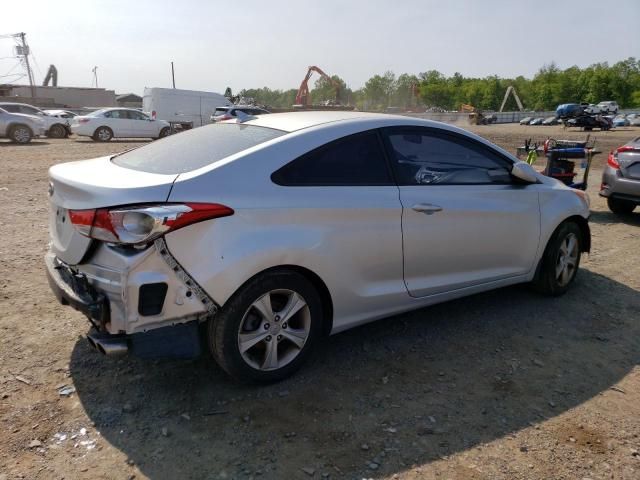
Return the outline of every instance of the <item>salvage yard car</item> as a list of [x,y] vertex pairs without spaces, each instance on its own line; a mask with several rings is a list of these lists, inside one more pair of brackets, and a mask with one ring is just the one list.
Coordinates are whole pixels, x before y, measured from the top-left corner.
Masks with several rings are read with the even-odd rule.
[[395,115],[332,111],[271,114],[242,121],[217,123],[181,133],[118,155],[56,165],[50,168],[50,249],[44,258],[50,285],[58,300],[83,312],[97,329],[89,335],[90,342],[103,353],[185,351],[197,351],[199,331],[221,368],[240,381],[276,382],[294,372],[326,335],[402,312],[504,286],[528,282],[546,294],[561,295],[572,285],[580,264],[581,253],[590,249],[588,196],[536,172],[532,167],[482,138],[452,125]]
[[74,117],[71,126],[71,131],[77,135],[90,137],[96,141],[104,142],[109,141],[113,138],[162,138],[170,134],[171,130],[169,122],[153,119],[147,115],[135,109],[125,108],[106,108],[91,113],[87,115]]
[[640,202],[640,137],[639,137],[609,153],[607,164],[603,171],[600,195],[606,198],[610,210],[617,214],[630,214]]
[[43,120],[38,117],[30,115],[8,112],[0,107],[0,138],[8,138],[17,143],[24,144],[28,143],[35,137],[44,135],[45,129],[45,124]]
[[57,117],[49,115],[44,111],[37,107],[28,104],[9,102],[0,102],[0,107],[6,111],[12,113],[18,113],[37,117],[41,120],[45,128],[44,135],[51,138],[66,138],[70,133],[65,121]]

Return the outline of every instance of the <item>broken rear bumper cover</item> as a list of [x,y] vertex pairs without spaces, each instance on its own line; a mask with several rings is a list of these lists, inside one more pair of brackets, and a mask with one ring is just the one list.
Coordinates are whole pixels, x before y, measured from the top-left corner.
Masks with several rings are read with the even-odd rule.
[[[101,341],[115,343],[125,342],[130,350],[141,356],[194,356],[185,353],[192,347],[199,351],[198,324],[215,314],[218,307],[213,301],[170,254],[163,239],[158,239],[156,243],[145,250],[137,251],[126,250],[100,243],[87,262],[73,266],[67,265],[50,252],[45,255],[46,270],[50,287],[60,303],[70,306],[87,316],[97,331],[91,335],[90,343],[104,353],[109,353],[99,347]],[[122,347],[112,350],[122,353]],[[154,351],[158,355],[148,355]]]

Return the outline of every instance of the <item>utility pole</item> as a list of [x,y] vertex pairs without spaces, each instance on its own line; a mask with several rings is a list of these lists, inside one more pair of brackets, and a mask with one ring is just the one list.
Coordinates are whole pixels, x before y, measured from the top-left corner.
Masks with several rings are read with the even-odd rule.
[[93,82],[91,83],[95,83],[95,88],[98,88],[98,81],[97,70],[98,66],[94,66],[94,67],[92,70],[92,71],[94,75]]
[[26,43],[25,37],[26,33],[22,32],[16,35],[20,38],[22,45],[22,55],[24,59],[28,75],[30,85],[31,95],[32,99],[36,97],[36,91],[34,83],[33,76],[29,62],[29,48]]
[[175,80],[174,67],[174,63],[172,60],[171,65],[172,79],[173,87],[175,90]]

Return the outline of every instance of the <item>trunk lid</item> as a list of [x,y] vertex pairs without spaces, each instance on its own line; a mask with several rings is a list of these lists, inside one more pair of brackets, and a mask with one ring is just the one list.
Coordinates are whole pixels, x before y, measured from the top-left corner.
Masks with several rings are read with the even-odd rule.
[[73,265],[80,263],[93,240],[80,234],[70,222],[68,211],[72,209],[91,209],[132,204],[166,202],[177,174],[167,175],[143,172],[117,166],[107,156],[96,159],[55,165],[49,169],[49,187],[50,207],[49,230],[52,252],[65,263]]
[[617,159],[620,166],[620,170],[623,176],[631,179],[640,180],[640,143],[636,142],[630,145],[634,148],[633,150],[623,151],[618,154]]

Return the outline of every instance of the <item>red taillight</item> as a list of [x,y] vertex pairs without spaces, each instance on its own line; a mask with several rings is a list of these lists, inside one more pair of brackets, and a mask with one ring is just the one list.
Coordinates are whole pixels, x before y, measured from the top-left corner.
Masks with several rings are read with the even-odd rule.
[[617,152],[611,151],[608,157],[608,158],[607,162],[609,166],[615,169],[619,169],[620,167],[619,163],[617,159]]
[[110,243],[133,244],[147,243],[166,233],[203,221],[232,215],[234,210],[221,204],[187,203],[185,204],[171,204],[147,205],[131,207],[90,210],[69,210],[69,217],[71,222],[78,231],[85,236]]
[[626,145],[618,148],[617,148],[616,152],[619,153],[634,151],[636,151],[638,150],[631,146]]
[[80,118],[79,120],[78,118],[78,123],[84,124],[82,123],[87,123],[91,120],[88,118]]

